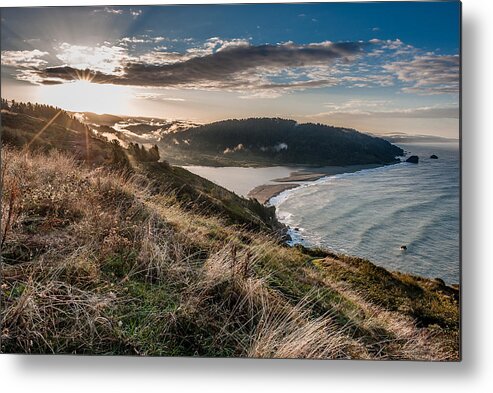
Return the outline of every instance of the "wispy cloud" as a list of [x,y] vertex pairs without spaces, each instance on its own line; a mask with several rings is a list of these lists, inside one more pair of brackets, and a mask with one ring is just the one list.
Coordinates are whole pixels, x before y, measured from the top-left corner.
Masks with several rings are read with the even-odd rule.
[[119,44],[126,45],[132,44],[153,43],[160,43],[167,40],[167,38],[166,37],[158,36],[154,37],[147,35],[138,35],[140,36],[124,37],[119,40]]
[[93,10],[93,13],[106,13],[112,15],[128,15],[134,18],[136,18],[142,14],[142,10],[139,9],[127,8],[103,7],[105,8],[97,8]]
[[175,97],[171,97],[163,94],[157,93],[139,93],[135,95],[135,98],[139,99],[155,101],[160,101],[179,102],[183,102],[187,101],[183,98]]
[[459,93],[459,84],[460,78],[459,69],[460,59],[458,55],[438,55],[431,53],[430,54],[417,56],[409,61],[398,61],[382,66],[387,70],[396,74],[397,78],[405,84],[402,90],[409,93],[428,94]]
[[392,102],[385,100],[374,100],[354,99],[343,102],[335,103],[325,103],[327,110],[312,116],[316,118],[336,117],[367,118],[369,117],[381,119],[399,118],[404,119],[459,119],[459,105],[435,106],[405,108],[396,108],[388,109]]
[[2,51],[1,56],[1,64],[4,66],[19,68],[25,68],[40,67],[45,65],[49,62],[41,58],[49,55],[49,53],[35,49],[35,50],[6,51]]

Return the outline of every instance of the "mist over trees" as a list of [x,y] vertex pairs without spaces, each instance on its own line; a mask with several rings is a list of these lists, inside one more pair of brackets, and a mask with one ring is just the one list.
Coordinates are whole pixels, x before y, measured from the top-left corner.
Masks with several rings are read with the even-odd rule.
[[[148,149],[143,145],[130,142],[126,148],[117,140],[108,141],[100,132],[116,133],[115,129],[108,126],[98,126],[96,132],[89,126],[83,123],[72,114],[60,108],[43,104],[15,102],[1,99],[3,133],[2,134],[2,142],[15,146],[23,146],[28,145],[33,149],[46,151],[54,149],[77,151],[78,158],[93,162],[110,162],[120,168],[130,168],[129,156],[131,156],[138,162],[157,162],[160,158],[159,146],[153,145]],[[45,127],[42,134],[37,134]]]
[[[384,164],[396,162],[396,156],[403,156],[403,150],[383,139],[346,128],[313,123],[300,124],[293,120],[278,118],[252,118],[240,120],[224,120],[163,135],[161,140],[148,149],[138,144],[139,140],[126,138],[127,153],[140,162],[156,162],[160,160],[160,148],[163,156],[169,161],[176,164],[219,165],[231,166],[238,165],[307,165],[314,166],[364,164]],[[59,108],[44,104],[22,103],[2,99],[1,104],[2,110],[25,115],[29,118],[36,118],[77,132],[81,138],[81,144],[89,134],[94,138],[104,138],[103,134],[107,132],[119,136],[119,132],[106,125],[95,126],[94,130],[75,116]],[[15,125],[15,119],[6,119],[6,125]],[[61,134],[56,138],[68,139],[69,135]],[[51,140],[55,146],[56,140]]]
[[295,121],[278,118],[252,118],[243,120],[224,120],[190,129],[177,134],[167,135],[163,139],[173,149],[196,154],[200,153],[225,157],[230,161],[239,160],[268,162],[275,164],[339,165],[377,163],[390,163],[395,161],[395,157],[403,154],[403,150],[383,139],[359,132],[355,130],[312,123],[299,124]]

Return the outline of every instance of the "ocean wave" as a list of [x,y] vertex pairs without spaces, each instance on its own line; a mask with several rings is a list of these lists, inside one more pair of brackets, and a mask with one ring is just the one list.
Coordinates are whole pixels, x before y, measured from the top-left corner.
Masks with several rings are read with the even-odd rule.
[[356,176],[364,176],[369,174],[376,173],[400,166],[415,165],[408,163],[403,162],[390,165],[385,165],[380,167],[374,168],[362,169],[357,171],[344,173],[333,175],[328,175],[314,181],[308,182],[300,185],[300,186],[286,190],[280,193],[269,199],[267,203],[268,206],[278,206],[284,202],[288,199],[298,194],[301,190],[312,187],[328,184],[331,182],[336,181],[340,179],[349,178]]
[[[439,277],[448,282],[457,282],[459,271],[459,197],[458,154],[441,151],[439,161],[423,159],[418,165],[406,163],[361,170],[356,172],[327,176],[281,193],[269,201],[276,209],[279,220],[290,226],[291,244],[302,244],[308,246],[321,246],[335,252],[360,256],[390,269],[432,277]],[[399,250],[402,244],[408,245],[407,252]],[[430,152],[420,153],[419,157],[428,157]]]

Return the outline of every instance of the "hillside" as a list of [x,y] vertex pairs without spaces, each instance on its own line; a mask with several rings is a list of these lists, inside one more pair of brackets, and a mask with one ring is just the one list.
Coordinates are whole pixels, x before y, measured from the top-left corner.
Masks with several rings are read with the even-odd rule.
[[302,165],[317,166],[367,164],[386,164],[396,162],[396,156],[403,155],[403,150],[380,138],[361,133],[355,130],[311,123],[299,124],[294,121],[276,118],[254,118],[243,120],[226,120],[196,127],[171,135],[163,135],[160,146],[165,156],[173,163],[204,165]]
[[[86,164],[95,167],[103,166],[111,169],[123,171],[127,176],[138,174],[153,182],[153,187],[174,194],[180,203],[224,215],[233,223],[240,223],[256,229],[269,229],[282,230],[282,226],[275,219],[275,209],[262,206],[257,201],[244,199],[225,189],[180,167],[171,166],[166,162],[160,162],[144,160],[132,149],[125,149],[116,142],[110,143],[106,139],[91,132],[85,126],[79,130],[65,127],[55,122],[50,125],[38,135],[39,131],[45,127],[47,120],[22,113],[16,113],[3,110],[2,115],[2,142],[12,146],[24,146],[28,143],[31,150],[39,150],[47,153],[54,150],[68,153],[77,159],[84,160]],[[71,125],[76,123],[75,118]]]
[[[457,360],[459,356],[459,291],[439,280],[425,279],[386,270],[364,260],[301,247],[291,248],[280,242],[280,228],[272,210],[242,198],[181,168],[154,161],[152,151],[133,145],[127,149],[93,135],[88,139],[97,157],[87,154],[86,145],[75,142],[86,139],[85,132],[53,125],[41,132],[45,119],[2,111],[2,121],[8,118],[2,134],[2,282],[1,286],[2,320],[1,352],[107,354],[186,356],[239,356],[260,357]],[[57,141],[64,132],[67,136],[57,147]],[[26,146],[37,134],[36,143]]]

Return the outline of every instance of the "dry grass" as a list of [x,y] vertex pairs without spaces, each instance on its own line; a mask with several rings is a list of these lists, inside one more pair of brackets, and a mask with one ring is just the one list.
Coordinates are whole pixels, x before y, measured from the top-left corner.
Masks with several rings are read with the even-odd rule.
[[310,315],[310,308],[303,302],[296,306],[280,309],[272,308],[267,304],[252,337],[252,341],[246,356],[260,358],[295,358],[330,359],[351,358],[352,348],[357,348],[357,343],[345,334],[344,330],[334,323],[329,316],[314,318]]
[[146,177],[137,171],[131,174],[84,167],[68,156],[58,153],[23,153],[4,147],[2,170],[2,352],[233,356],[296,358],[428,359],[443,360],[451,357],[427,330],[418,329],[411,318],[373,303],[355,288],[308,269],[305,263],[309,257],[301,251],[281,246],[267,235],[250,232],[238,226],[227,225],[223,218],[181,206],[173,193],[156,192]]
[[419,328],[414,320],[410,317],[394,311],[389,311],[380,306],[370,302],[363,293],[359,293],[343,283],[325,282],[340,293],[343,293],[345,298],[358,305],[358,311],[363,312],[363,318],[354,315],[354,319],[359,318],[359,328],[370,334],[374,339],[367,342],[370,350],[374,353],[374,357],[384,360],[389,359],[438,360],[449,360],[455,357],[454,353],[446,350],[439,342],[434,341],[432,335],[427,329]]
[[266,277],[256,277],[253,271],[256,260],[261,254],[254,254],[251,250],[239,252],[234,244],[230,244],[210,256],[203,268],[203,278],[199,286],[200,290],[192,296],[194,300],[201,299],[201,303],[207,303],[219,289],[222,295],[223,309],[230,310],[223,325],[222,334],[230,334],[227,329],[228,325],[241,326],[236,330],[243,331],[247,337],[242,349],[242,356],[261,358],[308,358],[327,359],[359,357],[366,357],[366,354],[362,354],[360,344],[347,335],[347,331],[334,323],[330,315],[314,317],[312,308],[306,298],[293,306],[278,292],[267,286]]
[[98,348],[99,354],[103,348],[110,349],[109,345],[113,339],[113,329],[111,320],[105,316],[105,310],[112,306],[116,300],[116,296],[112,291],[104,295],[99,295],[93,292],[81,290],[66,283],[52,280],[46,284],[30,280],[26,282],[16,282],[10,285],[5,283],[4,291],[14,293],[22,286],[22,294],[16,298],[7,297],[5,301],[8,305],[2,312],[3,321],[2,342],[14,352],[36,353],[40,352],[57,353],[90,353],[91,349]]

